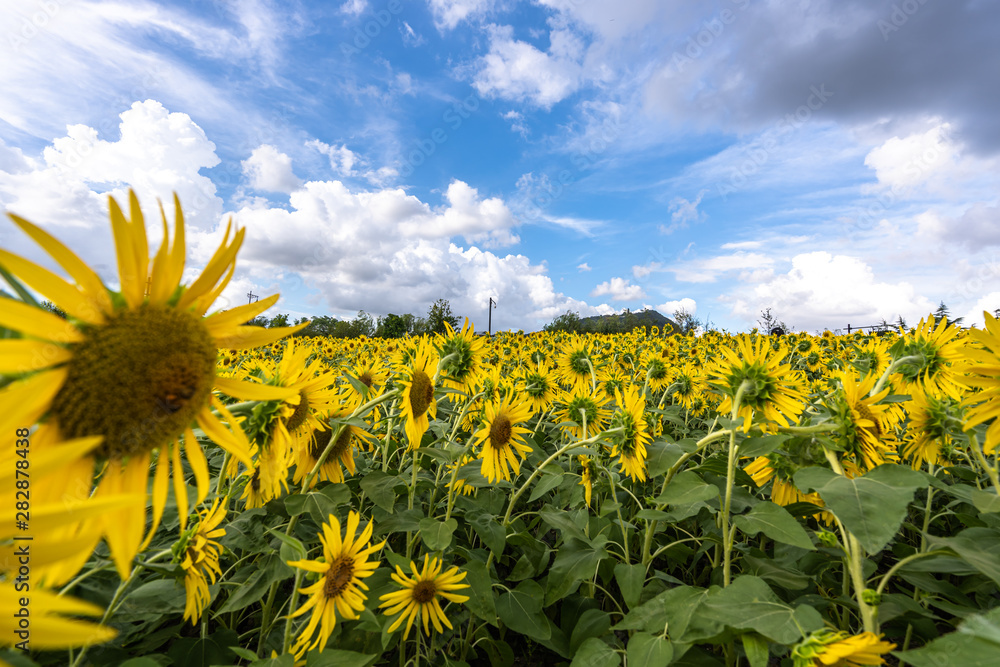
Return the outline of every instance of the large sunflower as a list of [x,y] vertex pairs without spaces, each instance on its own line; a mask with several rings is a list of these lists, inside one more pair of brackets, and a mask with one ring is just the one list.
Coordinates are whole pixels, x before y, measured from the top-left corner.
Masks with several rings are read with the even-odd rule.
[[[293,649],[297,659],[302,657],[307,651],[317,648],[322,651],[335,627],[338,614],[342,620],[357,619],[367,597],[363,592],[369,589],[362,580],[372,575],[379,565],[378,561],[368,561],[368,557],[381,549],[385,542],[369,547],[374,525],[370,521],[359,536],[357,532],[360,522],[360,515],[352,510],[348,516],[346,530],[342,538],[340,521],[330,514],[328,522],[323,524],[319,537],[323,547],[323,560],[287,561],[289,565],[321,576],[316,583],[298,591],[310,597],[298,610],[291,614],[292,619],[312,610],[312,614],[308,623],[298,636]],[[318,627],[319,635],[313,638]]]
[[441,606],[441,599],[462,604],[470,598],[453,591],[469,588],[468,584],[460,583],[467,573],[461,572],[454,566],[445,572],[441,572],[443,565],[440,558],[431,559],[425,554],[423,568],[419,571],[414,561],[409,562],[412,576],[407,576],[399,565],[391,576],[402,588],[398,591],[382,595],[380,608],[386,608],[385,612],[387,616],[400,615],[388,629],[389,634],[396,631],[405,619],[406,623],[403,639],[406,639],[415,619],[419,616],[422,622],[425,635],[429,636],[431,622],[438,633],[443,632],[443,625],[453,629]]
[[832,392],[826,402],[833,413],[839,427],[834,436],[843,451],[855,458],[866,470],[870,470],[890,460],[894,460],[896,443],[895,429],[898,419],[890,404],[879,404],[889,393],[891,389],[885,388],[874,396],[869,395],[877,380],[877,376],[869,374],[860,380],[856,380],[852,371],[837,371],[832,375],[840,385],[840,391]]
[[716,361],[712,369],[710,382],[720,389],[724,399],[717,410],[726,415],[732,408],[732,403],[741,385],[746,384],[737,415],[744,419],[743,430],[749,431],[754,413],[761,414],[767,421],[787,425],[798,418],[804,408],[805,397],[799,372],[793,371],[789,364],[781,364],[786,354],[784,349],[774,352],[766,338],[741,335],[733,339],[735,350],[724,346],[719,348],[723,358]]
[[405,362],[401,369],[406,378],[399,383],[403,389],[400,401],[402,414],[405,420],[405,431],[408,437],[409,449],[416,449],[429,425],[429,419],[436,417],[436,403],[434,395],[435,388],[434,381],[439,360],[437,352],[427,340],[420,342],[410,355],[404,355]]
[[611,439],[613,446],[612,456],[618,455],[621,471],[627,474],[634,481],[646,481],[646,445],[651,439],[645,419],[645,396],[633,385],[620,392],[615,392],[618,408],[611,420],[611,428],[621,428],[622,432],[614,434]]
[[918,391],[927,394],[944,395],[956,400],[961,400],[963,392],[962,380],[964,339],[961,335],[961,329],[953,324],[949,325],[945,318],[936,322],[933,316],[921,320],[916,329],[902,338],[891,350],[897,358],[907,357],[911,359],[898,367],[897,374],[901,381],[902,393],[912,394]]
[[967,369],[970,374],[963,381],[971,387],[979,390],[966,401],[974,406],[968,412],[967,430],[981,424],[993,420],[987,430],[984,446],[985,453],[989,456],[1000,444],[1000,321],[984,310],[985,331],[971,329],[969,335],[981,348],[967,347],[965,353],[967,358],[976,363],[970,364]]
[[[68,321],[39,308],[11,300],[0,311],[0,325],[20,333],[23,338],[0,341],[0,373],[32,372],[0,391],[0,404],[6,406],[0,424],[5,432],[17,426],[43,421],[42,429],[55,429],[58,439],[103,436],[103,442],[89,459],[101,467],[95,497],[131,492],[145,497],[150,473],[154,469],[152,536],[165,507],[171,475],[183,529],[187,514],[187,498],[182,467],[180,437],[184,435],[184,451],[196,479],[198,503],[207,495],[209,475],[205,456],[190,427],[196,423],[208,437],[249,466],[249,443],[225,407],[211,395],[214,388],[246,400],[283,399],[288,390],[254,385],[215,376],[218,348],[245,348],[265,344],[289,334],[295,328],[263,329],[242,325],[274,304],[277,296],[205,317],[206,312],[231,279],[244,230],[232,234],[231,220],[221,244],[199,277],[188,286],[180,284],[185,262],[184,219],[175,195],[175,230],[171,244],[163,214],[163,244],[150,261],[144,218],[134,192],[129,195],[130,220],[113,198],[109,198],[111,224],[117,252],[120,292],[111,291],[75,253],[42,229],[17,216],[10,215],[17,226],[43,247],[73,280],[75,284],[22,257],[0,249],[0,262],[10,273],[43,295],[69,316]],[[144,538],[145,507],[144,503],[106,513],[103,529],[116,567],[124,579]],[[65,478],[67,486],[93,483],[93,471],[79,467],[80,478]]]
[[480,361],[483,354],[484,343],[481,337],[474,335],[473,327],[467,317],[460,332],[455,332],[449,323],[444,323],[448,333],[438,336],[437,348],[441,358],[446,360],[441,373],[441,381],[443,385],[471,394],[481,371]]
[[501,401],[487,404],[485,410],[485,419],[480,430],[474,434],[474,442],[483,446],[479,457],[483,459],[481,473],[492,483],[501,478],[510,481],[511,469],[516,476],[519,472],[520,461],[532,448],[523,441],[523,435],[530,433],[530,429],[524,428],[516,425],[531,418],[531,409],[527,402],[513,403],[508,397]]

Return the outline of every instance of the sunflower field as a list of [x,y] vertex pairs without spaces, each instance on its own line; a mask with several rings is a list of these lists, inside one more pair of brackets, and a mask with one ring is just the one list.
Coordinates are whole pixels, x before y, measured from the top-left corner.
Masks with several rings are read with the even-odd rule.
[[[890,664],[975,667],[1000,664],[1000,322],[986,313],[986,330],[962,329],[927,316],[915,329],[888,335],[669,335],[654,328],[616,335],[547,333],[474,336],[472,323],[440,335],[389,339],[292,338],[299,327],[262,329],[245,325],[279,297],[215,313],[211,308],[232,276],[244,232],[232,229],[196,280],[182,284],[186,255],[183,214],[176,200],[172,224],[162,215],[162,245],[150,256],[146,220],[133,194],[125,210],[109,201],[120,284],[111,289],[73,251],[27,220],[11,215],[14,224],[47,251],[64,276],[0,248],[0,271],[17,296],[0,301],[0,477],[8,503],[0,531],[0,661],[11,665],[254,666],[480,665],[838,667]],[[66,318],[38,306],[37,293],[55,304]]]

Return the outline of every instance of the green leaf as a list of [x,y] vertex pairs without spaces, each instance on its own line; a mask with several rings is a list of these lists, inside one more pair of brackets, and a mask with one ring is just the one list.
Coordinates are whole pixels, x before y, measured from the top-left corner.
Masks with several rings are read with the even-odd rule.
[[255,661],[259,659],[256,653],[248,649],[237,646],[228,646],[229,650],[236,654],[239,658],[252,661]]
[[229,651],[229,645],[239,645],[239,638],[235,631],[222,628],[213,632],[212,636],[203,639],[186,637],[178,639],[172,643],[167,655],[173,660],[175,665],[184,665],[188,667],[210,667],[211,665],[228,664],[232,663],[232,655]]
[[366,474],[360,481],[360,487],[376,506],[392,514],[396,497],[395,487],[405,484],[397,477],[391,476],[382,471],[376,470]]
[[475,531],[479,537],[491,551],[498,555],[502,554],[506,543],[506,532],[495,517],[482,511],[472,511],[465,514],[465,518]]
[[611,624],[610,614],[598,609],[588,609],[581,615],[572,631],[569,644],[570,650],[570,655],[574,655],[585,640],[592,637],[601,637],[609,631]]
[[294,655],[290,653],[273,658],[268,658],[260,659],[250,664],[249,667],[294,667]]
[[384,518],[377,522],[374,531],[376,535],[384,535],[399,532],[414,532],[419,530],[420,522],[423,518],[423,513],[419,508],[400,511],[393,515]]
[[182,611],[185,607],[186,597],[184,586],[174,579],[159,579],[143,584],[123,598],[121,611],[127,615],[130,611],[147,612],[152,609],[164,614]]
[[609,556],[603,545],[608,541],[606,535],[597,535],[592,544],[574,539],[567,540],[559,549],[556,557],[549,571],[545,596],[545,605],[547,606],[573,592],[579,584],[595,575],[600,561]]
[[579,649],[574,655],[570,667],[618,667],[621,663],[621,655],[599,638],[592,637],[583,642]]
[[[547,492],[559,486],[563,479],[562,472],[554,474],[546,472],[541,475],[541,479],[537,482],[529,498],[528,502],[532,502],[543,496]],[[559,467],[553,464],[548,467],[550,468],[562,471]]]
[[666,473],[684,454],[685,450],[676,443],[669,443],[660,441],[651,443],[647,446],[647,471],[650,478],[654,478]]
[[549,505],[545,505],[539,512],[539,517],[552,528],[561,532],[564,540],[572,538],[589,544],[590,540],[583,531],[581,527],[573,519],[582,517],[584,521],[588,520],[585,510],[576,512],[571,512],[563,510],[558,510]]
[[748,514],[735,517],[732,522],[745,533],[751,536],[761,532],[773,540],[808,550],[814,550],[815,548],[805,529],[782,507],[772,502],[759,502]]
[[646,575],[646,566],[639,564],[627,565],[623,563],[617,563],[614,569],[614,576],[622,593],[623,599],[629,609],[636,606],[640,598]]
[[783,434],[754,437],[744,440],[739,446],[739,456],[744,457],[757,457],[769,454],[779,447],[793,436]]
[[655,634],[661,634],[668,629],[675,642],[682,638],[698,608],[708,596],[708,592],[704,589],[687,586],[678,586],[662,593],[629,612],[613,629],[618,630],[642,630]]
[[666,521],[670,519],[671,515],[667,512],[649,508],[645,508],[635,514],[634,519],[652,521]]
[[372,664],[378,659],[378,655],[370,655],[351,651],[331,649],[327,649],[319,653],[311,651],[307,654],[306,667],[367,667]]
[[515,590],[502,593],[496,601],[496,610],[500,619],[507,627],[516,632],[541,641],[549,639],[551,635],[551,628],[547,618],[542,611],[542,603],[544,592],[539,584],[531,579],[520,583]]
[[908,651],[895,651],[892,653],[914,667],[936,667],[958,665],[965,667],[994,667],[997,663],[997,657],[1000,653],[1000,607],[983,614],[969,617],[960,625],[956,631],[938,638],[921,648]]
[[686,505],[709,500],[719,495],[719,488],[705,482],[694,472],[688,470],[679,473],[672,479],[666,490],[654,500],[658,505]]
[[470,585],[467,595],[469,599],[464,605],[479,618],[495,626],[497,625],[497,612],[491,578],[484,562],[477,560],[470,560],[464,566],[467,576],[465,581]]
[[282,560],[301,560],[306,559],[307,551],[301,541],[296,538],[274,529],[268,529],[268,532],[278,538],[282,543],[283,551],[286,546],[292,557],[282,552]]
[[964,530],[952,537],[930,537],[930,545],[935,546],[943,546],[951,549],[964,561],[1000,585],[1000,558],[996,555],[1000,553],[1000,532],[994,529],[975,527]]
[[980,512],[989,513],[1000,512],[1000,497],[994,492],[989,492],[976,489],[972,489],[972,501],[975,506]]
[[769,660],[769,642],[763,637],[755,633],[746,633],[741,636],[744,649],[751,667],[767,667]]
[[434,518],[425,518],[420,520],[419,525],[420,534],[426,546],[433,551],[440,551],[445,549],[451,544],[454,531],[458,528],[458,523],[456,519],[452,518],[445,521],[440,521]]
[[673,660],[674,650],[670,641],[644,632],[637,632],[628,640],[627,651],[627,659],[628,665],[640,665],[644,667],[666,667]]
[[802,638],[802,631],[807,632],[821,628],[824,622],[821,615],[812,606],[802,605],[794,608],[780,601],[766,583],[758,577],[745,575],[735,579],[728,588],[715,590],[702,607],[703,613],[727,626],[739,630],[752,630],[777,643],[790,645]]
[[853,479],[835,475],[819,486],[819,477],[808,468],[797,472],[794,479],[799,487],[815,488],[828,507],[855,536],[870,555],[881,551],[897,533],[916,489],[927,487],[927,480],[923,475],[906,467],[890,464],[883,464],[862,477]]

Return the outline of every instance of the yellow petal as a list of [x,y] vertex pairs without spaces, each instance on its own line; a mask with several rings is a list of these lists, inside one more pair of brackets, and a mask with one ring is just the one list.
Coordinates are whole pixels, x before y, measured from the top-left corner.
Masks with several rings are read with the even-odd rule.
[[135,265],[141,282],[139,286],[140,300],[145,297],[149,267],[149,250],[144,218],[135,192],[130,187],[129,198],[131,219],[130,224],[132,235],[132,249],[135,254]]
[[0,311],[0,326],[17,331],[26,336],[54,342],[68,343],[79,342],[83,340],[83,336],[79,330],[68,321],[49,311],[11,299],[4,299]]
[[232,243],[227,245],[228,239],[232,224],[231,219],[227,224],[227,228],[223,241],[198,278],[188,288],[181,297],[178,303],[179,308],[186,309],[207,293],[212,290],[220,278],[226,271],[235,258],[243,239],[245,229],[241,229],[236,233]]
[[67,348],[42,341],[22,339],[0,340],[0,373],[13,374],[19,374],[51,367],[65,362],[72,358],[72,352]]
[[47,411],[53,399],[65,382],[68,372],[64,367],[37,373],[26,379],[15,382],[0,390],[0,405],[3,409],[0,413],[0,433],[13,433],[16,428],[24,428],[33,424]]
[[248,382],[229,378],[215,377],[215,388],[230,396],[243,400],[269,401],[274,400],[284,400],[297,395],[299,391],[295,388],[282,387]]
[[207,495],[209,487],[209,472],[206,459],[200,445],[194,435],[192,429],[189,428],[185,430],[184,441],[185,452],[189,463],[196,479],[197,493],[196,504],[200,504],[204,500]]
[[[138,505],[142,507],[143,495],[115,493],[79,501],[64,501],[42,505],[32,505],[30,512],[30,532],[44,533],[63,526],[104,515],[109,512]],[[15,510],[13,504],[9,509],[0,507],[0,522],[5,527],[0,530],[0,535],[6,539],[14,536],[15,528]]]
[[189,508],[188,504],[187,487],[180,458],[180,448],[179,443],[173,442],[170,447],[173,464],[173,473],[172,477],[174,487],[175,501],[177,505],[181,531],[185,530],[188,517],[188,512]]
[[227,428],[207,408],[203,410],[195,417],[199,426],[211,440],[230,453],[249,468],[253,468],[253,461],[250,454],[250,445],[245,434],[231,414],[220,401],[213,396],[212,403],[222,416],[231,426]]
[[216,346],[222,348],[244,349],[262,346],[286,337],[306,327],[310,323],[306,322],[299,325],[291,327],[264,328],[248,326],[235,327],[230,335],[215,339]]
[[22,218],[13,214],[8,214],[15,223],[44,249],[55,261],[59,263],[84,291],[88,297],[94,301],[105,314],[111,314],[113,309],[110,298],[102,281],[98,275],[71,250],[44,230]]
[[109,195],[110,217],[115,244],[122,295],[130,308],[137,308],[141,305],[144,294],[146,275],[139,275],[139,268],[136,263],[135,245],[129,222],[117,202]]
[[230,330],[249,321],[272,306],[278,299],[280,295],[276,294],[265,299],[224,311],[217,312],[207,317],[204,322],[213,337],[217,337],[229,335]]
[[90,324],[99,325],[105,322],[104,314],[98,304],[77,288],[58,276],[44,268],[19,256],[0,249],[0,263],[18,278],[32,287],[49,299],[71,316]]

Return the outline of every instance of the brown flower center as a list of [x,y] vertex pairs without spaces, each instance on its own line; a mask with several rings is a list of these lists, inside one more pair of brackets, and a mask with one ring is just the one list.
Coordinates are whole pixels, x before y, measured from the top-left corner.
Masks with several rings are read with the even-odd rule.
[[354,573],[354,559],[349,556],[344,556],[336,560],[327,571],[325,575],[325,582],[323,590],[326,598],[334,598],[340,596],[348,585],[353,577]]
[[436,596],[437,590],[433,581],[421,581],[414,587],[412,595],[414,600],[421,605],[433,601]]
[[492,448],[498,450],[502,449],[508,445],[512,436],[512,426],[510,420],[506,415],[500,414],[495,417],[490,428],[489,441]]
[[428,409],[433,399],[433,388],[431,380],[427,374],[421,370],[415,369],[412,374],[409,398],[411,410],[415,419],[422,416]]
[[294,431],[306,422],[309,412],[309,403],[308,396],[301,390],[299,396],[300,400],[292,415],[287,418],[286,427],[290,432]]

